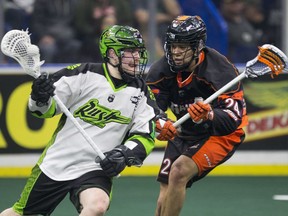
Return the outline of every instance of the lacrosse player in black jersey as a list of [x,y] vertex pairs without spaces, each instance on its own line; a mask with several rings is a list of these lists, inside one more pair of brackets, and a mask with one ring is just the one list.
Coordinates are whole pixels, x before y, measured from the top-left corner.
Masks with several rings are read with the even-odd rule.
[[[180,214],[185,199],[186,189],[191,187],[192,183],[206,176],[210,171],[230,158],[246,137],[243,128],[247,123],[246,110],[241,82],[222,94],[210,104],[204,104],[203,101],[223,86],[240,74],[235,66],[222,55],[215,50],[206,46],[206,25],[199,16],[186,16],[182,15],[174,19],[166,32],[165,55],[151,66],[146,81],[154,93],[158,105],[163,112],[156,123],[156,131],[159,132],[158,140],[168,140],[164,156],[157,180],[160,182],[160,191],[157,203],[156,216],[176,216]],[[167,119],[164,113],[169,107],[178,120],[188,112],[191,117],[176,129],[171,120]]]

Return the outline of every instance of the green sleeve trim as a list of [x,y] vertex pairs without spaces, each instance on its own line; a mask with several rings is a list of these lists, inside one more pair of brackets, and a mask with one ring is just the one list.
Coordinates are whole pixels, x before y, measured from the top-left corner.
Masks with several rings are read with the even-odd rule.
[[39,118],[50,118],[54,116],[56,112],[56,103],[53,98],[52,101],[50,108],[43,114],[41,112],[37,111],[32,112],[32,115]]
[[156,122],[154,121],[151,122],[152,126],[152,129],[150,135],[152,138],[153,139],[155,139],[156,135]]
[[140,135],[135,135],[131,137],[126,141],[136,141],[138,144],[139,142],[143,145],[144,149],[145,147],[146,155],[149,155],[151,153],[155,146],[155,142],[154,139]]

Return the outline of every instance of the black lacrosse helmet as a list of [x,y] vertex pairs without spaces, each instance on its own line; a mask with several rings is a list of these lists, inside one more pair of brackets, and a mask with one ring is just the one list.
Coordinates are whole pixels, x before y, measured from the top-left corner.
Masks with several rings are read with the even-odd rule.
[[[168,28],[166,34],[166,39],[164,48],[165,50],[165,54],[171,69],[174,72],[182,71],[189,67],[192,61],[198,58],[201,50],[205,48],[207,37],[206,30],[206,26],[203,20],[198,16],[188,16],[182,15],[174,19],[171,24]],[[194,54],[190,62],[180,65],[175,64],[172,57],[173,53],[171,51],[171,45],[174,43],[185,43],[189,45],[194,52]]]

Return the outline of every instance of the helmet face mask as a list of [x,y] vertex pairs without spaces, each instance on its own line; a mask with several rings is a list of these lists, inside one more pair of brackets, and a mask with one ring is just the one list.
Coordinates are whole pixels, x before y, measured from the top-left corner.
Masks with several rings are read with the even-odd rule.
[[[166,57],[172,71],[177,73],[178,71],[182,71],[188,68],[192,62],[198,59],[200,52],[205,46],[206,41],[207,37],[206,30],[206,26],[204,22],[200,17],[196,16],[178,16],[175,20],[174,19],[169,27],[168,27],[166,35],[166,40],[164,48]],[[183,64],[179,64],[179,58],[178,60],[178,64],[175,60],[175,54],[172,47],[176,44],[181,44],[181,46],[191,47],[190,48],[193,54],[189,62],[186,60],[190,57],[188,52],[184,55],[182,60]]]
[[133,48],[129,49],[124,49],[120,51],[120,55],[122,56],[118,58],[119,60],[118,68],[120,72],[123,79],[127,82],[131,81],[135,78],[138,77],[142,77],[145,71],[145,70],[147,63],[147,52],[145,48]]
[[[148,61],[147,54],[143,38],[137,29],[127,26],[123,26],[115,25],[105,30],[101,35],[100,42],[100,51],[103,59],[107,62],[118,68],[123,79],[128,82],[135,78],[143,75]],[[114,65],[110,62],[109,58],[108,49],[113,49],[118,58],[118,62]]]
[[168,49],[166,52],[167,47],[165,47],[166,55],[167,60],[168,58],[168,63],[170,64],[170,68],[173,63],[173,71],[175,72],[179,71],[183,68],[184,68],[188,67],[191,63],[191,62],[194,57],[194,53],[196,53],[192,49],[189,43],[171,43],[171,46],[170,44]]

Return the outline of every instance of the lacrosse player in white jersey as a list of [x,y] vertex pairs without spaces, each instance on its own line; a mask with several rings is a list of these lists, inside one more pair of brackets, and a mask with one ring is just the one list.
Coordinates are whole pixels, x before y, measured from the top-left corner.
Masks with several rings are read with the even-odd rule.
[[7,209],[0,214],[1,216],[28,215],[50,215],[69,192],[71,201],[81,216],[97,216],[104,215],[109,206],[112,187],[112,178],[122,172],[126,166],[141,166],[144,160],[154,148],[155,124],[154,119],[158,111],[154,97],[141,77],[144,72],[147,61],[147,52],[142,37],[137,29],[126,26],[115,25],[107,29],[102,33],[100,41],[100,49],[103,59],[103,63],[89,63],[73,65],[63,69],[49,76],[43,74],[34,80],[29,101],[29,108],[32,114],[40,118],[49,118],[62,113],[52,97],[55,94],[60,98],[79,123],[106,157],[101,160],[79,131],[63,113],[53,136],[33,169],[20,197],[11,208]]

